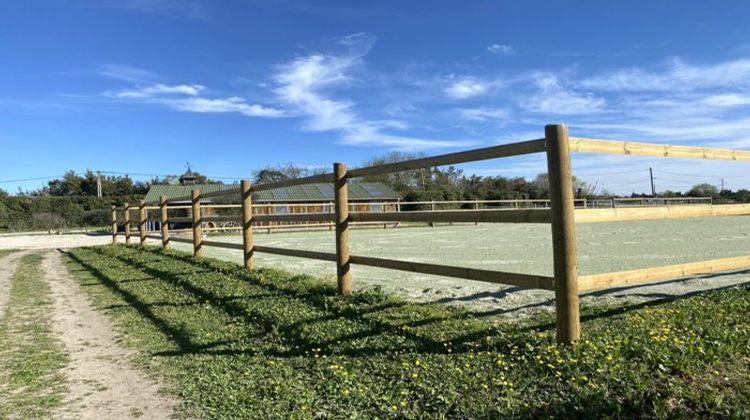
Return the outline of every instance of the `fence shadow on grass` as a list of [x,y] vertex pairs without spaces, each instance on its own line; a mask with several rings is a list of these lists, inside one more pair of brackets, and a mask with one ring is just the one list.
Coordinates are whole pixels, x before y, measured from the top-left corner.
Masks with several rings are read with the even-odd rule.
[[[117,280],[107,275],[93,264],[69,252],[64,252],[84,270],[121,298],[125,303],[109,306],[108,309],[131,307],[155,326],[174,343],[176,349],[159,352],[154,356],[178,356],[192,354],[219,355],[254,355],[259,353],[279,357],[301,357],[316,349],[319,354],[342,355],[356,357],[390,353],[454,353],[472,351],[503,351],[528,339],[530,331],[552,330],[556,327],[551,316],[531,324],[496,326],[488,322],[482,322],[465,331],[460,328],[460,323],[493,317],[506,311],[492,311],[470,313],[438,304],[415,304],[377,294],[356,294],[346,299],[338,296],[335,287],[316,283],[309,277],[265,269],[248,271],[230,263],[194,258],[186,254],[166,252],[154,249],[133,249],[133,253],[112,254],[105,248],[91,248],[101,260],[111,259],[112,263],[126,265],[140,274],[134,279]],[[243,324],[253,326],[255,332],[241,338],[232,337],[201,344],[177,322],[159,317],[154,308],[161,307],[188,308],[207,301],[211,306]],[[153,281],[181,289],[193,299],[177,303],[164,300],[146,303],[136,294],[127,290],[127,282],[144,282]],[[582,321],[613,316],[690,297],[704,292],[698,291],[675,296],[647,295],[655,300],[613,308],[586,308]],[[220,272],[237,283],[237,291],[223,297],[201,285],[197,275]],[[256,308],[251,301],[265,299],[276,305],[287,303],[303,305],[304,311],[291,317],[274,318],[263,305]],[[323,339],[312,339],[304,334],[309,328],[323,328],[330,322],[339,322],[351,327],[351,332],[328,331]],[[261,349],[245,341],[249,338],[262,342],[279,336],[290,346],[285,350]],[[189,268],[172,271],[164,268],[167,263],[187,264]],[[436,338],[441,336],[441,328],[454,328],[445,340]],[[283,281],[271,282],[263,278],[269,275],[283,276]],[[525,306],[533,307],[551,304],[550,300]],[[138,258],[137,253],[148,253],[150,258]],[[359,342],[369,345],[357,347]]]

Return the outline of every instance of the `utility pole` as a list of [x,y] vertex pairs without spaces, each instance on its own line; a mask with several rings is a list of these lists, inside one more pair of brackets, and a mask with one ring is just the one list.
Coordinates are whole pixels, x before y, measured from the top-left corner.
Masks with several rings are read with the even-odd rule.
[[652,193],[652,197],[655,197],[656,195],[655,184],[654,185],[653,171],[651,167],[649,169],[650,175],[651,189]]
[[724,191],[725,189],[725,180],[722,176],[721,181],[721,191]]
[[102,198],[102,191],[101,176],[101,172],[99,171],[97,171],[96,183],[97,187],[97,196],[98,198]]

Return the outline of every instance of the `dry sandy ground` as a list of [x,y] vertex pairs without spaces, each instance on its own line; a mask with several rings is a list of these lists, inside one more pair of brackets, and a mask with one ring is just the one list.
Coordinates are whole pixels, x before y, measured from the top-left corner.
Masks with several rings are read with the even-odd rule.
[[7,235],[0,235],[0,249],[48,249],[67,248],[100,245],[111,243],[112,237],[107,234],[89,234],[82,233],[78,234],[41,234],[21,235],[17,234]]
[[[69,391],[61,408],[54,414],[53,418],[98,419],[119,419],[136,418],[163,419],[173,417],[175,402],[161,393],[159,384],[148,378],[129,363],[133,353],[117,344],[113,326],[105,316],[93,310],[81,288],[69,275],[57,250],[45,251],[42,269],[49,285],[53,301],[52,318],[53,330],[63,345],[71,361],[64,371]],[[0,315],[4,312],[8,299],[11,278],[18,264],[19,259],[29,252],[17,252],[0,259]]]

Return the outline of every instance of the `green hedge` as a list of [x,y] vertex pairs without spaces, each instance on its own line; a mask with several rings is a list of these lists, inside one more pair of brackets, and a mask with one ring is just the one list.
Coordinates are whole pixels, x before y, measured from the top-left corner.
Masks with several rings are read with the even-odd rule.
[[117,197],[56,197],[50,196],[40,197],[18,196],[0,197],[0,231],[22,231],[71,228],[87,226],[107,226],[111,219],[111,204],[120,205],[124,202],[138,203],[142,197],[137,196]]

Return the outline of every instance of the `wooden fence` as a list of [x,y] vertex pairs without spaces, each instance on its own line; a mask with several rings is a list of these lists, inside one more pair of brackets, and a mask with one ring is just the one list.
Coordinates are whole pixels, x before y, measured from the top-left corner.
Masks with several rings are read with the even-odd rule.
[[[160,239],[163,247],[167,247],[171,241],[192,243],[195,257],[200,257],[205,246],[243,250],[245,268],[251,269],[255,267],[254,253],[266,253],[336,262],[338,289],[342,295],[350,295],[352,278],[349,266],[355,264],[555,291],[557,322],[557,341],[567,343],[580,338],[579,291],[658,281],[698,274],[750,268],[750,256],[729,258],[686,264],[583,276],[577,275],[576,238],[575,223],[738,215],[750,215],[750,204],[670,206],[651,207],[619,206],[607,208],[575,208],[570,152],[620,154],[701,159],[750,160],[750,151],[655,144],[570,137],[565,125],[547,125],[544,138],[388,164],[348,170],[344,163],[334,163],[332,173],[278,182],[254,185],[247,181],[242,181],[239,188],[203,194],[194,189],[191,196],[169,199],[163,197],[157,202],[141,202],[138,207],[112,208],[113,244],[118,240],[118,210],[123,212],[125,243],[131,243],[131,210],[138,210],[140,244],[144,244],[147,238]],[[350,211],[347,186],[349,181],[356,178],[436,166],[522,155],[546,152],[550,187],[549,207],[410,211],[373,213]],[[352,222],[407,222],[550,223],[552,232],[554,276],[543,276],[351,255],[349,245],[349,229]],[[334,213],[253,215],[251,192],[319,182],[334,183]],[[328,222],[335,226],[336,253],[288,249],[253,244],[253,223],[272,221]],[[203,239],[202,222],[229,220],[239,223],[243,234],[242,245]],[[202,216],[202,199],[238,193],[241,198],[242,216]],[[190,200],[192,217],[169,218],[167,206],[168,202],[184,202]],[[192,239],[170,236],[169,222],[192,222]],[[148,210],[158,209],[162,235],[148,235],[145,226]]]

